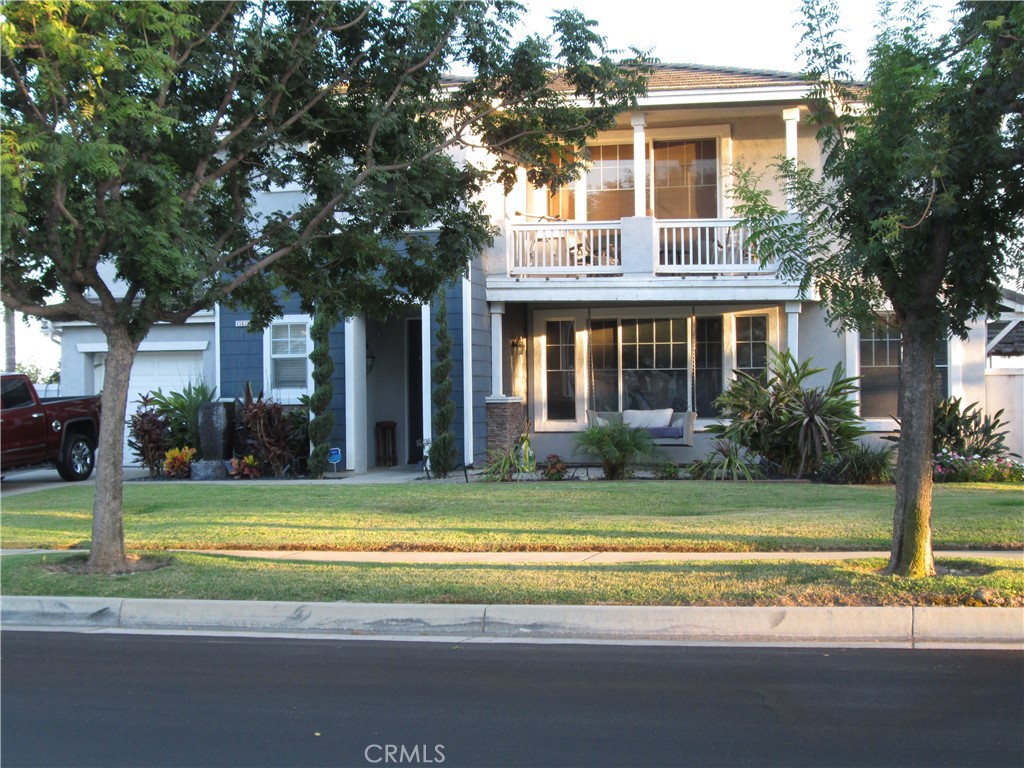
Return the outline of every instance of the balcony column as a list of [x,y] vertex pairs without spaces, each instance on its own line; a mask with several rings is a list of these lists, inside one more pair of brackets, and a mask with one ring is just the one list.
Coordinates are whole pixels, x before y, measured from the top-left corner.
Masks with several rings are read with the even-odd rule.
[[[799,158],[798,151],[798,128],[801,117],[801,112],[800,108],[783,109],[783,119],[785,122],[786,146],[786,158],[796,164]],[[794,209],[794,201],[791,195],[787,201],[787,207],[791,213]]]
[[787,316],[787,348],[795,360],[799,361],[799,318],[802,308],[802,302],[785,302],[785,309]]
[[633,128],[634,170],[634,216],[639,217],[647,216],[646,201],[647,177],[647,165],[645,160],[646,140],[645,128],[646,124],[646,113],[641,112],[631,115],[631,124]]

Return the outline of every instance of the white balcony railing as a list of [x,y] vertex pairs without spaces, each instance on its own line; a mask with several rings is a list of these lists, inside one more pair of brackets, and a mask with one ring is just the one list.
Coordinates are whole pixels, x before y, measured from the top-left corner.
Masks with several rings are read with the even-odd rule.
[[617,222],[545,222],[513,225],[510,232],[509,265],[511,275],[576,275],[621,274],[620,258],[621,248],[621,223]]
[[508,274],[513,277],[654,276],[693,275],[770,274],[776,271],[773,264],[762,267],[748,240],[749,233],[733,219],[658,220],[652,218],[637,218],[620,221],[588,222],[545,221],[534,223],[516,223],[509,226],[507,240]]
[[748,242],[749,231],[731,219],[701,219],[697,220],[662,220],[657,222],[658,262],[656,268],[657,274],[702,273],[729,273],[774,271],[762,267]]

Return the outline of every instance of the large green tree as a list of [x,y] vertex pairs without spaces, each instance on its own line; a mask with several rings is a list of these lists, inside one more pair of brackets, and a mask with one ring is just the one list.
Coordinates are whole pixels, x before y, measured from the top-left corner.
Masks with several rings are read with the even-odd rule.
[[[87,321],[103,331],[108,345],[90,562],[93,571],[113,572],[126,569],[122,515],[122,441],[129,374],[138,346],[155,322],[180,322],[221,300],[251,307],[254,327],[277,315],[283,288],[301,292],[309,310],[319,303],[379,315],[397,304],[427,300],[490,240],[491,230],[475,195],[489,178],[510,185],[523,165],[535,183],[563,182],[579,171],[586,139],[612,124],[615,114],[632,106],[645,87],[643,68],[616,63],[589,21],[575,11],[555,15],[551,38],[513,36],[522,6],[502,0],[462,2],[90,2],[30,1],[6,4],[2,26],[2,289],[6,306],[55,321]],[[413,234],[427,227],[437,231],[431,238]]]
[[926,33],[930,18],[917,2],[897,10],[883,3],[879,32],[871,51],[866,84],[853,89],[846,72],[849,59],[836,38],[838,19],[835,2],[804,0],[805,45],[813,91],[811,119],[827,153],[822,173],[783,160],[777,167],[778,179],[795,206],[796,217],[774,208],[749,169],[740,175],[738,210],[754,231],[755,248],[764,260],[779,260],[782,273],[821,298],[834,322],[842,328],[859,328],[878,314],[890,314],[902,337],[902,372],[899,395],[902,413],[890,572],[918,577],[935,573],[931,543],[932,433],[935,396],[934,370],[936,347],[952,334],[965,335],[970,322],[997,311],[1002,282],[1021,279],[1024,250],[1024,2],[962,3],[952,31],[935,39]]

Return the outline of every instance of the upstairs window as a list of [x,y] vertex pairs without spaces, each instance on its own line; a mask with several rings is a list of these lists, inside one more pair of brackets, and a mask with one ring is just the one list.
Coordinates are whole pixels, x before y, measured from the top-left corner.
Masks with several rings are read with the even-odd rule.
[[611,221],[634,215],[634,152],[631,144],[604,146],[593,146],[589,148],[592,164],[586,175],[587,209],[587,221]]
[[653,141],[653,208],[655,216],[660,219],[694,219],[718,217],[718,166],[715,139],[699,139],[701,140]]

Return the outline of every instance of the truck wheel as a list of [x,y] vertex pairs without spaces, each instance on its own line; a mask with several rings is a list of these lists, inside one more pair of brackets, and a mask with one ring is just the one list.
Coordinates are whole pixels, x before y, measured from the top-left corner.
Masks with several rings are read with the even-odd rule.
[[94,447],[91,440],[84,434],[77,433],[68,436],[63,446],[60,460],[57,464],[58,473],[65,481],[79,481],[87,479],[92,473],[95,462]]

